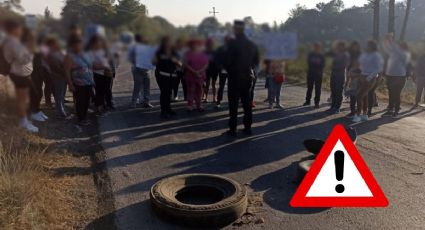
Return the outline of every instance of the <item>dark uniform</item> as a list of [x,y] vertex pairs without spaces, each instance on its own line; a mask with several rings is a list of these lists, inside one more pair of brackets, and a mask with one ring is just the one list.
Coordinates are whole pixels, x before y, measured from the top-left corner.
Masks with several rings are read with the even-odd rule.
[[162,118],[166,118],[170,115],[174,115],[175,113],[171,108],[171,102],[172,90],[174,79],[178,77],[177,73],[178,65],[174,60],[178,60],[178,55],[174,52],[170,55],[166,54],[160,50],[156,54],[156,61],[157,59],[155,75],[158,85],[160,89],[160,94],[161,116]]
[[307,61],[308,65],[307,86],[306,101],[305,105],[310,104],[312,95],[313,87],[315,90],[315,96],[314,101],[315,105],[319,105],[320,102],[323,74],[326,62],[325,56],[320,53],[312,52],[308,55],[308,59]]
[[217,49],[215,58],[215,62],[217,66],[217,68],[219,72],[219,88],[217,94],[217,105],[220,105],[223,98],[224,90],[228,76],[228,74],[223,65],[225,60],[227,49],[227,45],[225,44]]
[[255,78],[254,69],[259,63],[259,54],[257,46],[247,38],[244,34],[240,34],[234,39],[229,42],[226,56],[225,67],[228,73],[228,89],[229,109],[230,115],[229,124],[230,132],[235,132],[237,125],[237,119],[239,100],[240,98],[242,102],[244,111],[244,117],[243,122],[245,127],[245,131],[251,132],[252,118],[252,88]]

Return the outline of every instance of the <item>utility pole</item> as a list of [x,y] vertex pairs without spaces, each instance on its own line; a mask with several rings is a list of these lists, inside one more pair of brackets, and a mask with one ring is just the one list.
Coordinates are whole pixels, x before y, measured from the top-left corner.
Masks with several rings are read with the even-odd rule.
[[390,0],[389,3],[389,14],[388,29],[388,33],[396,34],[395,33],[395,0]]
[[215,7],[214,6],[212,11],[209,11],[209,14],[213,14],[213,17],[216,17],[216,14],[220,13],[218,12],[217,12]]
[[379,41],[380,35],[380,0],[374,0],[373,5],[374,9],[373,7],[374,14],[373,21],[373,36],[374,40]]
[[406,32],[408,24],[410,12],[411,12],[412,4],[412,0],[407,0],[406,10],[404,18],[403,23],[402,29],[400,37],[400,41],[404,41],[405,40]]

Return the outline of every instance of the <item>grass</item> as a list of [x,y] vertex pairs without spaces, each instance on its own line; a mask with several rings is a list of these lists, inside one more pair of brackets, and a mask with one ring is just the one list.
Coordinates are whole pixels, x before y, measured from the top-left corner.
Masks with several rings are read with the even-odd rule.
[[[17,128],[17,122],[13,115],[13,100],[4,89],[10,89],[10,87],[0,88],[0,136],[0,229],[81,229],[97,217],[97,197],[92,174],[82,175],[74,175],[65,173],[59,176],[55,173],[58,169],[71,168],[75,166],[91,168],[91,161],[86,157],[77,157],[65,147],[59,149],[54,147],[56,142],[39,136],[29,134]],[[0,86],[8,85],[4,81],[0,75]]]

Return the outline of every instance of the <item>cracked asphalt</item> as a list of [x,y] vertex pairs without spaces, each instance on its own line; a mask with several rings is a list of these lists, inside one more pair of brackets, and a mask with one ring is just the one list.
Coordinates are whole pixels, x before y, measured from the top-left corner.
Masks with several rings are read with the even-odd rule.
[[[116,206],[115,216],[118,229],[181,229],[182,227],[171,225],[157,218],[151,211],[149,200],[149,189],[155,182],[164,177],[184,173],[215,173],[233,178],[248,187],[251,203],[249,209],[259,221],[247,221],[225,228],[254,229],[425,229],[425,116],[423,110],[409,111],[407,105],[400,119],[380,118],[386,104],[382,102],[380,107],[374,109],[378,113],[368,122],[354,125],[344,116],[347,111],[348,104],[344,104],[345,112],[330,116],[324,112],[327,108],[325,99],[329,96],[327,92],[322,94],[323,103],[320,109],[299,106],[304,102],[305,87],[290,85],[284,87],[282,95],[285,110],[269,110],[263,101],[266,94],[263,81],[259,81],[256,90],[256,99],[258,105],[254,112],[253,136],[248,137],[241,134],[235,139],[222,135],[226,130],[228,112],[225,108],[220,111],[215,110],[212,104],[206,105],[207,111],[203,114],[186,114],[183,102],[172,104],[179,115],[174,119],[165,121],[159,120],[159,92],[152,78],[152,103],[157,106],[152,109],[128,109],[132,88],[132,79],[128,65],[123,65],[114,85],[115,100],[119,109],[105,117],[99,119],[102,144],[106,153],[105,162],[111,180]],[[308,138],[326,138],[334,125],[339,123],[355,126],[359,135],[357,145],[360,152],[389,200],[390,204],[388,208],[365,208],[297,209],[289,207],[289,202],[297,186],[294,182],[297,162],[310,155],[303,150],[302,141]]]

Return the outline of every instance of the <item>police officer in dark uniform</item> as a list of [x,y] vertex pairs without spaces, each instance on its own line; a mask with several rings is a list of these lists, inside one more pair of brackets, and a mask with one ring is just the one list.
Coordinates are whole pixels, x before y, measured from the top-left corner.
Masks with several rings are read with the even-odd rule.
[[255,78],[255,74],[254,72],[259,63],[259,52],[257,46],[247,38],[244,32],[245,28],[245,25],[243,21],[234,21],[234,28],[235,38],[229,42],[225,62],[225,67],[228,73],[228,88],[229,110],[230,114],[228,135],[232,136],[236,136],[237,120],[239,100],[242,102],[244,113],[243,124],[244,122],[244,133],[248,135],[252,134],[251,128],[252,122],[252,88]]

